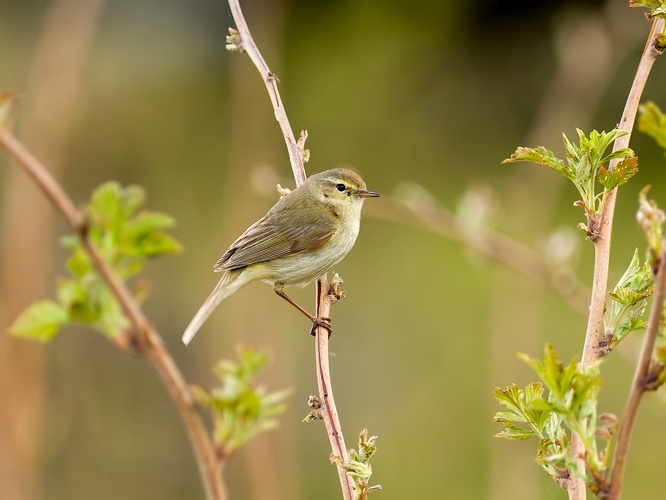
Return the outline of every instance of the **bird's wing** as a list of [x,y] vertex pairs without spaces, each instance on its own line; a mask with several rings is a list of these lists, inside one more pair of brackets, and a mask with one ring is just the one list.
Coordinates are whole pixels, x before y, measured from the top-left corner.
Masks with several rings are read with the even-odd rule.
[[310,204],[292,205],[286,204],[278,208],[284,198],[261,219],[254,224],[236,240],[215,264],[215,270],[220,271],[241,268],[255,263],[262,262],[294,254],[313,251],[319,248],[329,241],[337,229],[338,222],[336,216],[329,211],[323,213],[313,209]]

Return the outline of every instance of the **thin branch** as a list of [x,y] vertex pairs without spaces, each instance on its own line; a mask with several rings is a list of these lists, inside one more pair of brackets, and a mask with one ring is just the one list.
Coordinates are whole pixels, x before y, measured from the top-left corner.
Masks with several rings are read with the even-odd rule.
[[[315,329],[316,343],[316,359],[318,388],[322,405],[319,413],[323,418],[333,453],[341,458],[342,463],[350,462],[342,431],[333,394],[333,389],[330,377],[328,339],[329,341],[329,332],[322,326]],[[330,317],[330,307],[338,300],[339,294],[338,289],[341,283],[339,276],[334,274],[330,287],[327,289],[327,280],[325,276],[317,282],[317,317]],[[356,493],[354,483],[342,467],[337,467],[340,482],[345,500],[352,500],[356,498]]]
[[[420,200],[393,198],[382,195],[385,200],[379,209],[374,205],[365,208],[367,216],[394,223],[407,225],[433,232],[476,252],[483,257],[549,289],[574,311],[584,316],[588,316],[589,310],[588,302],[590,295],[590,289],[580,282],[572,269],[554,267],[541,255],[528,246],[503,234],[486,227],[478,227],[471,230],[462,227],[454,214],[433,200],[428,199]],[[641,347],[636,337],[628,336],[622,340],[623,348],[614,351],[633,364],[640,353]],[[562,272],[567,274],[566,284],[560,284],[557,275]],[[405,218],[405,208],[410,211],[411,218]],[[661,402],[665,401],[666,395],[660,392]]]
[[107,264],[98,250],[87,235],[87,226],[84,214],[76,208],[75,204],[48,171],[18,140],[8,128],[0,126],[0,144],[23,171],[31,177],[64,218],[81,241],[97,270],[135,327],[135,336],[126,332],[116,344],[124,349],[132,349],[146,357],[166,387],[182,420],[193,448],[208,500],[226,500],[226,492],[221,476],[222,463],[217,456],[208,431],[195,409],[192,395],[189,387],[166,347],[161,337],[144,313],[125,284]]
[[[275,116],[281,128],[289,154],[291,165],[297,187],[305,182],[306,176],[304,168],[304,144],[308,133],[302,132],[298,143],[295,139],[277,87],[277,79],[268,67],[253,39],[244,17],[238,0],[229,0],[230,9],[240,35],[239,48],[247,53],[261,75],[268,91],[274,110]],[[348,458],[341,427],[332,393],[332,385],[328,360],[328,332],[321,327],[316,329],[316,373],[322,406],[322,414],[333,452],[347,462]],[[317,317],[330,317],[331,295],[328,289],[325,275],[318,281],[316,294],[317,308]],[[356,497],[353,482],[339,464],[337,467],[344,500],[352,500]]]
[[[532,280],[536,280],[539,284],[550,289],[559,296],[576,312],[586,315],[589,310],[587,304],[590,291],[571,274],[572,281],[565,286],[558,285],[555,275],[558,271],[528,246],[507,236],[485,227],[478,227],[470,230],[461,226],[455,215],[436,202],[428,200],[405,200],[388,198],[379,209],[375,207],[366,207],[367,214],[371,217],[398,223],[422,226],[429,230],[471,249],[486,258]],[[406,220],[401,214],[401,207],[406,207],[417,220]]]
[[[601,217],[600,236],[595,242],[595,264],[591,302],[590,313],[581,363],[586,367],[598,359],[599,355],[598,343],[602,334],[603,314],[605,305],[613,218],[617,192],[616,188],[610,192],[604,205]],[[630,140],[642,93],[653,65],[660,53],[654,45],[655,35],[663,29],[664,20],[655,20],[649,35],[647,43],[642,55],[618,128],[628,133],[617,139],[614,144],[613,151],[628,147]],[[613,169],[619,163],[619,159],[610,161],[609,170]]]
[[661,317],[663,313],[666,296],[666,249],[661,254],[659,260],[660,264],[656,272],[653,301],[641,354],[634,375],[632,384],[625,408],[623,419],[618,434],[613,465],[610,492],[608,496],[608,500],[619,500],[622,490],[624,473],[631,437],[639,406],[643,395],[646,391],[646,382],[659,330]]
[[[603,333],[603,315],[606,301],[612,227],[614,211],[617,194],[617,187],[609,193],[600,215],[600,235],[595,241],[595,259],[593,281],[590,305],[590,311],[581,363],[583,367],[593,364],[600,357],[599,341]],[[615,141],[613,151],[628,147],[637,112],[640,99],[652,67],[660,52],[655,46],[655,34],[663,31],[664,21],[655,19],[639,64],[618,128],[628,133]],[[585,481],[581,478],[575,478],[570,481],[567,487],[570,500],[580,500],[586,498]],[[580,468],[584,471],[584,446],[580,437],[574,433],[572,437],[572,452],[575,459],[579,461]],[[620,160],[612,160],[609,165],[609,170],[613,169]]]
[[285,140],[297,187],[304,183],[306,179],[304,164],[303,150],[295,138],[278,90],[276,77],[270,70],[254,41],[244,17],[238,0],[229,0],[229,6],[240,35],[240,43],[239,48],[247,53],[259,72],[265,84],[274,109],[275,117],[279,124]]

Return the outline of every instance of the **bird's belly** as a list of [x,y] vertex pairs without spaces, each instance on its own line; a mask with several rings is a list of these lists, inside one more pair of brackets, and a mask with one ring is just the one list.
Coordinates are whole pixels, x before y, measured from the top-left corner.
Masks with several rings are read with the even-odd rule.
[[354,245],[358,232],[358,226],[345,230],[341,230],[325,245],[317,250],[298,254],[273,260],[266,263],[270,267],[272,276],[264,281],[272,284],[278,282],[288,286],[293,285],[303,286],[317,279],[334,268],[346,255]]

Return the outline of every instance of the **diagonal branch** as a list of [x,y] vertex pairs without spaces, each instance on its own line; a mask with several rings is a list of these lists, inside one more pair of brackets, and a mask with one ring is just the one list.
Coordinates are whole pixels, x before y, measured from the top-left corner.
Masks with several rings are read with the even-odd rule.
[[624,473],[631,436],[641,399],[647,389],[646,384],[657,336],[659,332],[661,318],[664,311],[664,305],[666,298],[666,250],[664,250],[659,257],[660,264],[656,272],[653,301],[640,358],[637,365],[618,434],[614,458],[610,491],[608,500],[619,500],[622,490]]
[[11,131],[0,125],[0,144],[20,168],[35,182],[77,235],[101,276],[133,324],[135,330],[131,333],[125,332],[116,343],[119,347],[129,350],[133,350],[146,357],[157,373],[171,396],[185,428],[193,448],[206,494],[207,500],[226,500],[226,494],[220,471],[223,464],[217,455],[205,425],[195,410],[193,398],[189,387],[159,334],[138,304],[125,284],[107,264],[88,236],[85,216],[44,166],[18,140]]
[[[437,202],[423,197],[423,199],[414,199],[388,198],[380,209],[373,207],[367,207],[368,216],[379,219],[423,228],[440,235],[473,250],[487,259],[539,283],[543,287],[549,288],[576,312],[584,315],[588,313],[587,301],[589,296],[589,290],[571,273],[571,281],[563,285],[558,284],[557,274],[563,269],[554,267],[530,247],[512,238],[487,227],[481,226],[470,229],[461,225],[455,214],[449,211]],[[408,221],[403,215],[403,207],[407,208],[413,217]]]

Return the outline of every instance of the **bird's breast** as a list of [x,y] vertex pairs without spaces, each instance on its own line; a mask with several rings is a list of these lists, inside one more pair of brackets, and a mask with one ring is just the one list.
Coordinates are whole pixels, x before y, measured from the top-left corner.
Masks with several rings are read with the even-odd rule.
[[305,285],[316,280],[320,277],[333,269],[347,254],[353,246],[358,235],[360,222],[343,225],[333,235],[330,240],[316,250],[297,254],[273,260],[266,263],[270,267],[272,276],[264,281],[271,283],[279,282],[288,285]]

